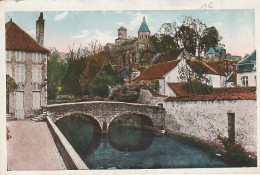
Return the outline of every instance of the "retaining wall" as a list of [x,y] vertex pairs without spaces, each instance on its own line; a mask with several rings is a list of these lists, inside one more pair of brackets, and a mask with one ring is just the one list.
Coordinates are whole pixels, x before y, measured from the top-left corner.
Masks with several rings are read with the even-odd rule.
[[224,100],[218,101],[214,101],[178,101],[164,102],[164,106],[167,114],[165,120],[165,124],[166,130],[170,132],[198,138],[204,141],[212,143],[216,145],[222,145],[220,141],[217,138],[218,135],[228,137],[228,113],[235,113],[235,141],[239,144],[249,153],[256,156],[257,148],[257,121],[256,104],[256,100]]
[[58,128],[54,123],[51,118],[47,117],[47,123],[51,133],[54,139],[56,145],[61,155],[68,170],[88,170],[88,168],[84,162],[83,161],[70,144]]

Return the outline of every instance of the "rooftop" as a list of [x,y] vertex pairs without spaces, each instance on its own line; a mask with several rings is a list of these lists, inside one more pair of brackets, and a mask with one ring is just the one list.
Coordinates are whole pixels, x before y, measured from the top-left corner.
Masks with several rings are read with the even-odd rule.
[[150,32],[150,31],[148,27],[144,16],[140,27],[138,31],[141,32]]
[[256,100],[256,87],[232,87],[228,88],[213,88],[211,94],[201,95],[185,96],[173,97],[169,97],[165,100],[168,101],[203,101],[222,100]]
[[149,67],[146,71],[142,72],[140,76],[139,76],[134,80],[150,80],[159,79],[163,78],[165,74],[172,70],[180,61],[181,60],[175,60],[173,61],[172,61],[160,64],[153,65]]
[[241,61],[237,63],[237,71],[238,73],[245,72],[249,72],[253,71],[254,67],[255,67],[256,57],[256,50],[254,51],[244,59]]
[[169,86],[173,91],[176,95],[176,96],[180,97],[181,96],[191,96],[192,94],[192,93],[188,87],[187,85],[189,84],[185,83],[168,83]]
[[154,61],[154,64],[163,63],[170,61],[176,60],[183,51],[185,49],[181,48],[183,49],[179,49],[171,51],[168,53],[162,54],[157,57]]
[[34,52],[49,53],[49,50],[48,50],[42,46],[28,34],[17,25],[11,20],[5,25],[6,33],[6,50],[19,51]]

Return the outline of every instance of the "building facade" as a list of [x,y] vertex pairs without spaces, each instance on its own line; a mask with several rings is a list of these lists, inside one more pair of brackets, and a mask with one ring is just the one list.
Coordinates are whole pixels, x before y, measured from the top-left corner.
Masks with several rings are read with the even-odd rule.
[[256,86],[257,82],[256,62],[256,51],[253,51],[251,54],[246,57],[241,61],[237,63],[236,68],[236,72],[237,70],[236,76],[237,86],[241,86],[245,87],[250,86]]
[[16,90],[8,94],[8,112],[16,118],[21,119],[34,115],[38,110],[47,105],[47,62],[49,51],[43,47],[44,28],[44,24],[43,13],[41,13],[36,23],[36,37],[37,41],[35,40],[11,20],[5,25],[6,29],[6,74],[9,74],[15,81],[18,86]]

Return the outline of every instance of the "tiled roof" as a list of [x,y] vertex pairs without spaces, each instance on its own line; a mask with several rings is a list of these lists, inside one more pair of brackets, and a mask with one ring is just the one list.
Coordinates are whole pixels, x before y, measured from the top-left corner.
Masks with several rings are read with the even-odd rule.
[[201,73],[206,74],[212,74],[225,76],[225,72],[224,69],[221,68],[220,65],[214,62],[203,62],[198,60],[192,59],[187,59],[187,62],[194,71],[197,71],[195,70],[200,69]]
[[243,60],[241,62],[237,63],[237,71],[238,73],[245,72],[249,72],[253,71],[254,66],[256,61],[256,51],[253,51],[252,53]]
[[143,19],[143,20],[140,27],[138,31],[141,32],[150,32],[149,28],[148,27],[144,16]]
[[179,49],[171,51],[168,53],[159,55],[154,61],[154,64],[163,63],[170,61],[176,60],[181,53],[182,53],[184,49]]
[[178,96],[191,96],[192,94],[192,93],[188,87],[187,85],[189,84],[185,83],[168,83],[169,86],[173,91],[176,95],[176,96],[180,97]]
[[174,97],[169,97],[165,100],[168,101],[203,101],[222,100],[256,100],[256,87],[232,87],[228,88],[213,88],[211,94],[201,95],[186,96]]
[[24,31],[17,25],[12,21],[10,21],[5,25],[6,33],[6,50],[20,51],[35,52],[49,53],[49,50],[48,50],[42,46],[28,34]]
[[181,60],[173,60],[175,61],[165,62],[167,63],[158,64],[151,66],[139,76],[134,80],[148,80],[159,79],[163,78],[165,74],[172,70],[180,61]]

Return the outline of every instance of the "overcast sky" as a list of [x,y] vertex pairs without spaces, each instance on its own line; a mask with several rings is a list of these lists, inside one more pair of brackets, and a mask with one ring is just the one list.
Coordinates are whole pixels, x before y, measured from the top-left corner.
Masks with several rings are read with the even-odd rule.
[[[143,16],[145,16],[148,26],[152,34],[156,33],[162,24],[166,22],[172,22],[173,20],[177,20],[183,16],[191,16],[194,18],[200,18],[208,27],[213,25],[218,29],[219,33],[223,38],[220,43],[225,44],[227,52],[236,55],[243,56],[247,53],[251,53],[255,48],[255,44],[254,35],[255,31],[254,16],[255,15],[254,10],[174,10],[152,11],[145,10],[147,11],[68,11],[64,12],[46,11],[44,13],[45,25],[45,39],[44,46],[47,48],[52,47],[56,47],[58,51],[67,52],[69,47],[77,48],[81,44],[82,47],[87,46],[90,41],[96,39],[100,41],[102,45],[108,43],[114,43],[114,41],[117,37],[117,29],[122,26],[127,27],[128,36],[137,36],[137,32],[142,21]],[[38,18],[40,12],[26,12],[6,12],[5,17],[5,22],[8,22],[12,17],[14,22],[34,38],[35,38],[36,25],[35,23]]]

